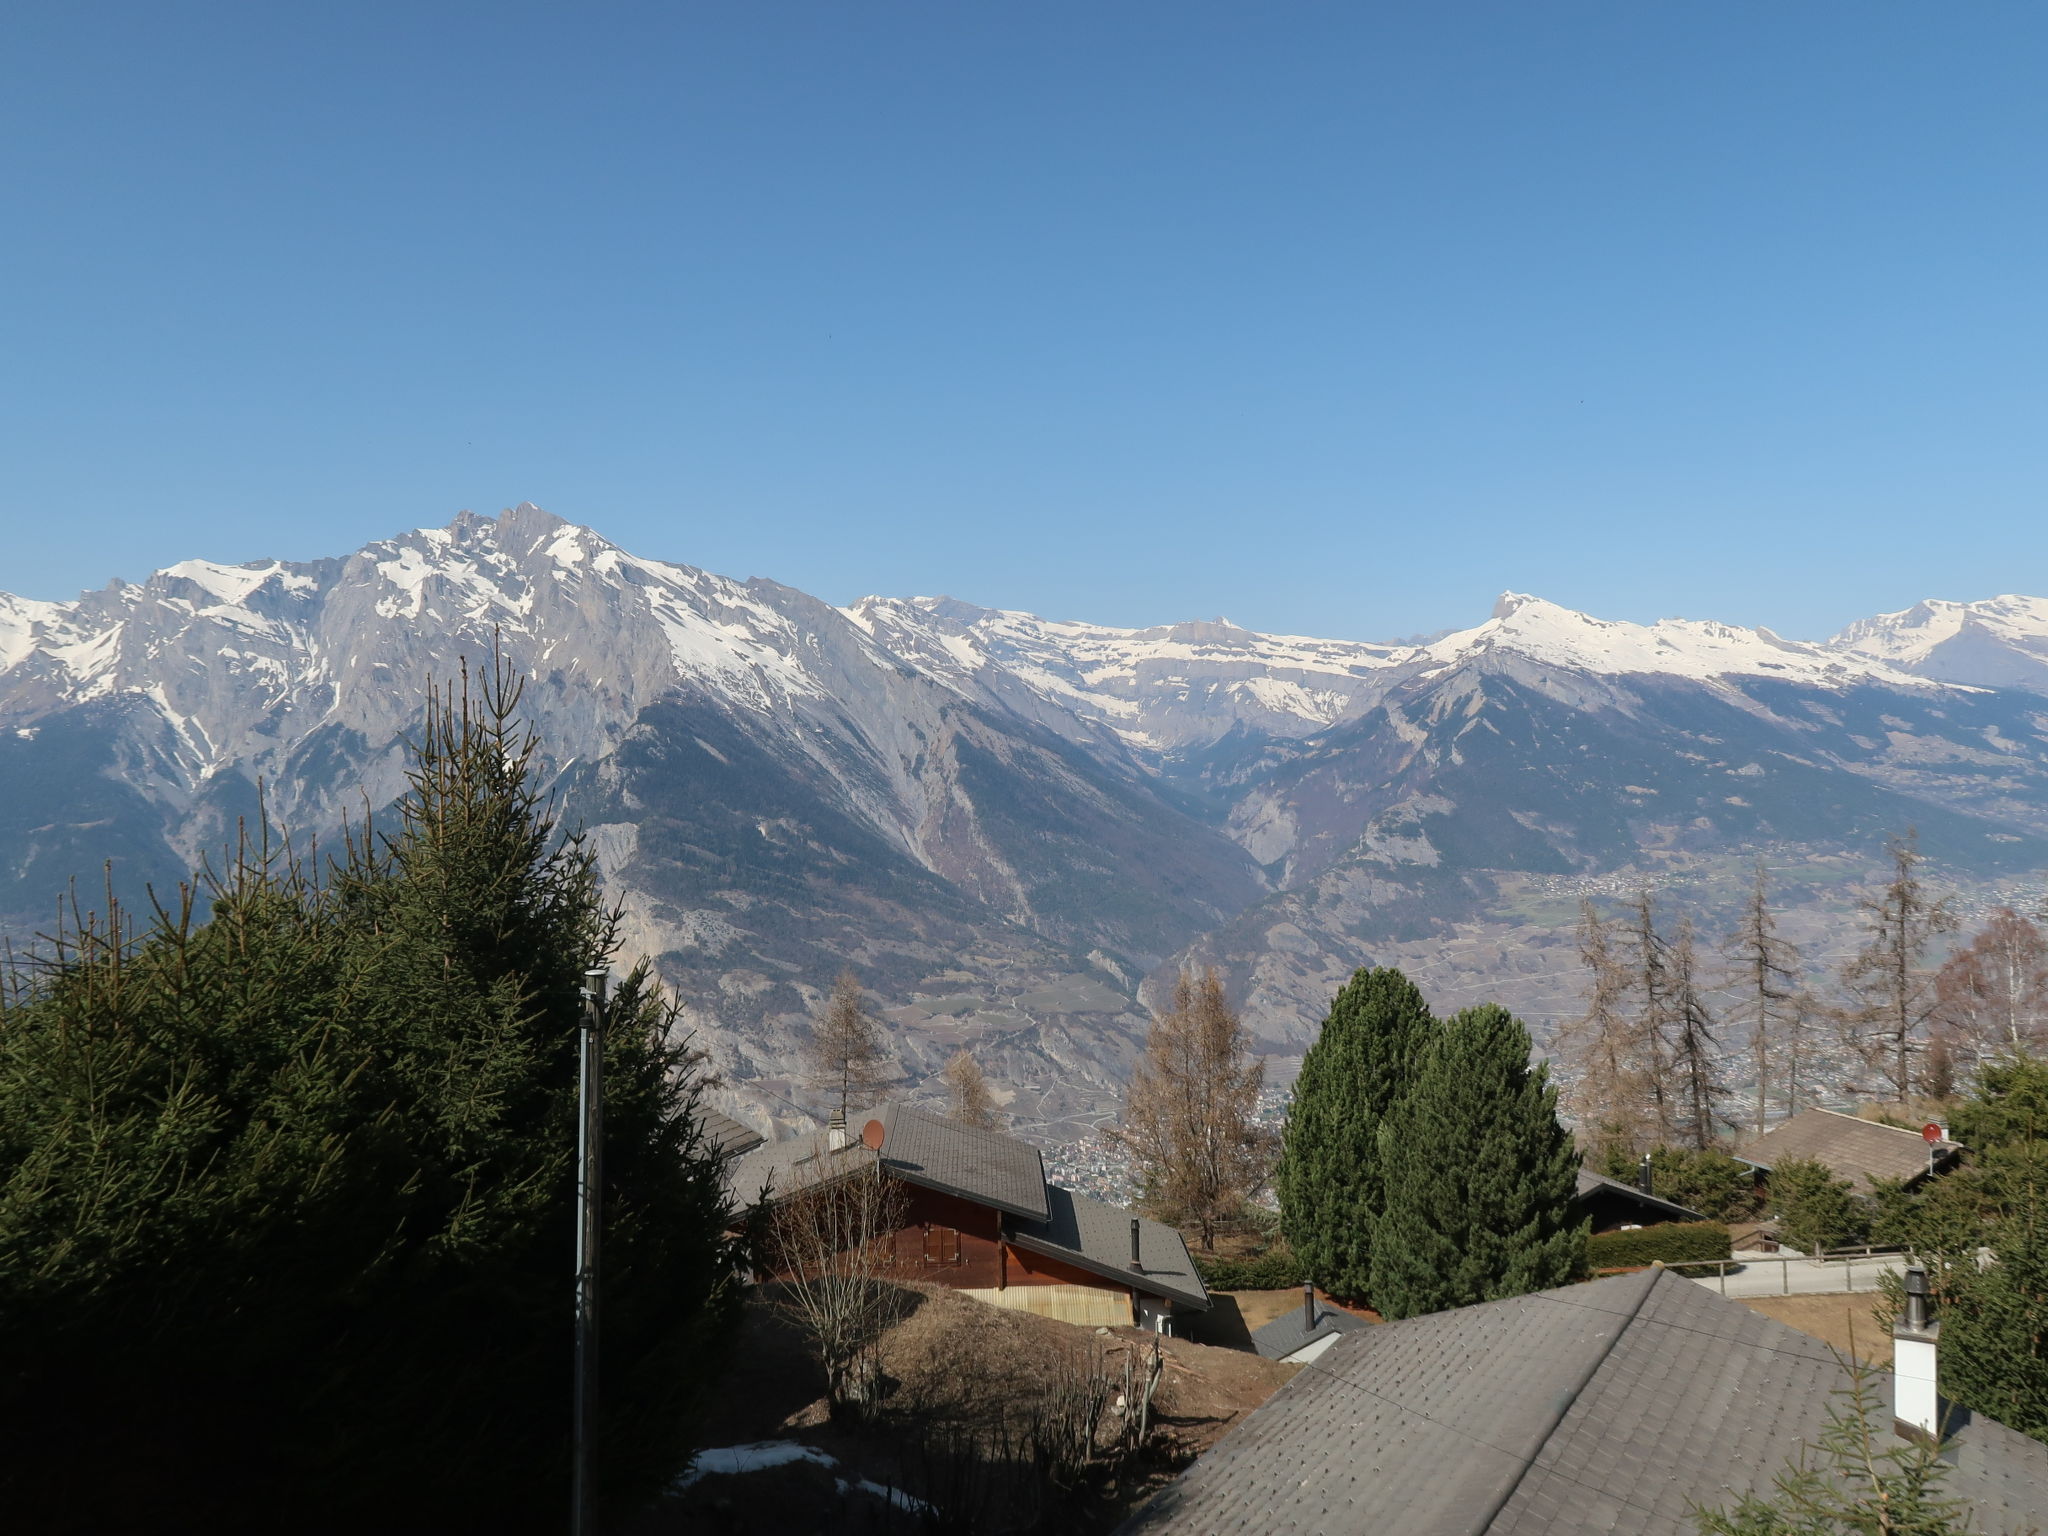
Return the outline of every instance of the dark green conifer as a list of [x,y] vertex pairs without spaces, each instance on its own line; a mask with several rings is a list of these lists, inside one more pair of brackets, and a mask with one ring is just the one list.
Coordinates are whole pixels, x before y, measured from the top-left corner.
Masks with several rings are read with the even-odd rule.
[[[331,880],[316,884],[289,857],[259,845],[209,884],[210,914],[182,901],[132,942],[116,923],[86,925],[40,973],[14,976],[0,1021],[0,1440],[0,1498],[24,1530],[552,1530],[566,1502],[574,1050],[581,971],[607,962],[617,935],[580,844],[560,838],[535,785],[534,743],[512,725],[517,688],[499,671],[473,703],[467,691],[434,700],[393,836],[359,838]],[[618,1500],[646,1495],[687,1458],[688,1413],[714,1366],[734,1285],[717,1162],[694,1128],[692,1072],[668,1034],[671,1010],[640,969],[619,986],[607,1029],[604,1477]]]
[[1572,1208],[1578,1162],[1572,1138],[1559,1121],[1546,1067],[1530,1065],[1530,1038],[1520,1022],[1496,1004],[1464,1010],[1433,1032],[1411,1088],[1380,1129],[1380,1158],[1384,1181],[1384,1215],[1372,1241],[1372,1305],[1391,1320],[1566,1284],[1583,1269],[1587,1228]]
[[1334,1295],[1357,1298],[1368,1294],[1375,1229],[1381,1216],[1382,1186],[1378,1133],[1382,1122],[1404,1089],[1434,1022],[1420,993],[1398,969],[1359,970],[1335,998],[1317,1039],[1305,1055],[1288,1113],[1276,1182],[1284,1232],[1305,1273]]

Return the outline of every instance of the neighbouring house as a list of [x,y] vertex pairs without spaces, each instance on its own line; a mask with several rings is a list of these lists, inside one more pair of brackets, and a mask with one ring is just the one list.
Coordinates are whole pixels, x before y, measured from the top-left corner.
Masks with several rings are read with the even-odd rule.
[[858,1132],[840,1126],[758,1146],[727,1164],[727,1186],[742,1208],[876,1165],[903,1186],[905,1218],[889,1239],[898,1273],[943,1284],[993,1304],[1093,1327],[1133,1324],[1169,1333],[1176,1313],[1209,1310],[1209,1295],[1177,1230],[1047,1182],[1038,1148],[1016,1137],[971,1127],[903,1104],[889,1104],[852,1121]]
[[1911,1186],[1952,1165],[1965,1149],[1945,1138],[1930,1145],[1919,1131],[1884,1124],[1837,1111],[1815,1108],[1794,1116],[1737,1150],[1736,1158],[1757,1168],[1766,1181],[1775,1163],[1808,1159],[1822,1163],[1838,1178],[1848,1181],[1859,1194],[1869,1194],[1876,1179],[1899,1179]]
[[1573,1202],[1575,1209],[1591,1222],[1591,1231],[1595,1233],[1674,1222],[1696,1222],[1706,1219],[1699,1213],[1648,1193],[1633,1185],[1598,1174],[1582,1167],[1579,1171]]
[[1306,1364],[1320,1357],[1342,1334],[1373,1326],[1371,1320],[1333,1306],[1317,1297],[1312,1286],[1304,1285],[1302,1306],[1290,1310],[1251,1333],[1253,1347],[1260,1356],[1285,1363]]
[[[1342,1336],[1127,1522],[1125,1536],[1204,1536],[1223,1531],[1305,1536],[1695,1536],[1694,1506],[1725,1506],[1745,1492],[1769,1493],[1774,1477],[1826,1428],[1849,1374],[1831,1347],[1661,1268],[1362,1329]],[[1933,1390],[1937,1329],[1900,1330],[1898,1374],[1876,1376],[1891,1434],[1923,1435],[1936,1423],[1951,1430],[1947,1494],[1965,1501],[1985,1532],[2048,1529],[2048,1446],[1982,1416],[1946,1415]]]

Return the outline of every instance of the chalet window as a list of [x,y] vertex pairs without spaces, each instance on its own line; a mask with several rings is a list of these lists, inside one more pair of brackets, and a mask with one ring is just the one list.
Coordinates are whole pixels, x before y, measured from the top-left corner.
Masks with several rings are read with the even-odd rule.
[[924,1262],[928,1265],[961,1263],[960,1234],[957,1229],[928,1223],[924,1229]]

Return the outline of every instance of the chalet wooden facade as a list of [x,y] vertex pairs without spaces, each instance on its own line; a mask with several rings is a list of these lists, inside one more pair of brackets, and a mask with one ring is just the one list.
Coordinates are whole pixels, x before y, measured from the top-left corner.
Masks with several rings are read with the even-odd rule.
[[1018,1138],[972,1128],[905,1105],[889,1105],[855,1121],[860,1131],[832,1129],[756,1147],[729,1164],[728,1186],[742,1202],[822,1186],[875,1166],[900,1185],[902,1221],[886,1240],[897,1274],[949,1286],[990,1303],[1091,1326],[1133,1324],[1171,1332],[1174,1313],[1208,1309],[1208,1294],[1176,1230],[1046,1182],[1038,1149]]

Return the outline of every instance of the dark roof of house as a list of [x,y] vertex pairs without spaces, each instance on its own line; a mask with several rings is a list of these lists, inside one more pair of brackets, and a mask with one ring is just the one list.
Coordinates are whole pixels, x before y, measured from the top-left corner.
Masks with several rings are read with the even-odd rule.
[[1646,1195],[1636,1186],[1595,1173],[1582,1167],[1578,1172],[1575,1199],[1583,1201],[1595,1196],[1622,1198],[1647,1206],[1662,1219],[1697,1221],[1705,1219],[1700,1213],[1652,1195]]
[[[1764,1492],[1800,1447],[1823,1432],[1847,1373],[1828,1346],[1665,1270],[1652,1270],[1373,1327],[1339,1338],[1122,1528],[1132,1534],[1258,1532],[1289,1536],[1559,1536],[1694,1536],[1693,1506],[1723,1506],[1746,1491]],[[1971,1418],[1954,1432],[1948,1494],[1968,1501],[1982,1526],[1994,1531],[2048,1525],[2048,1446],[1984,1418]],[[1881,1373],[1875,1381],[1887,1417],[1892,1380]]]
[[1295,1307],[1251,1333],[1255,1352],[1268,1359],[1283,1359],[1321,1338],[1373,1326],[1368,1319],[1326,1305],[1318,1299],[1315,1303],[1314,1323],[1309,1322],[1302,1307]]
[[[1206,1311],[1210,1305],[1207,1291],[1178,1230],[1054,1185],[1044,1185],[1048,1214],[1043,1221],[1014,1220],[1006,1224],[1007,1237],[1016,1245],[1057,1258],[1156,1295]],[[1131,1221],[1138,1221],[1140,1269],[1131,1269]]]
[[[1865,1194],[1876,1179],[1900,1179],[1911,1183],[1929,1173],[1929,1147],[1918,1132],[1818,1107],[1800,1113],[1742,1147],[1739,1157],[1767,1171],[1780,1162],[1797,1159],[1816,1159]],[[1937,1157],[1945,1160],[1961,1150],[1957,1144],[1945,1141],[1935,1144]]]
[[883,1127],[882,1154],[887,1167],[907,1181],[943,1192],[963,1196],[1016,1216],[1042,1221],[1048,1217],[1047,1191],[1041,1154],[1034,1145],[998,1132],[980,1129],[902,1104],[890,1104],[850,1122],[857,1137],[868,1120],[878,1120]]
[[827,1150],[827,1130],[811,1131],[783,1141],[763,1144],[728,1165],[726,1185],[736,1199],[752,1203],[765,1187],[776,1193],[859,1166],[865,1127],[871,1121],[881,1122],[881,1159],[890,1172],[910,1183],[963,1197],[1016,1216],[1042,1220],[1048,1215],[1042,1160],[1036,1147],[1016,1138],[970,1127],[898,1103],[849,1117],[850,1146],[836,1153]]
[[707,1140],[721,1153],[728,1156],[739,1156],[763,1144],[767,1138],[760,1132],[716,1110],[700,1107],[696,1112],[697,1118]]

